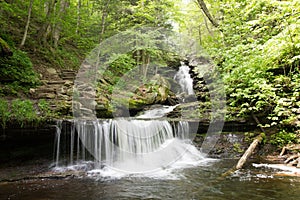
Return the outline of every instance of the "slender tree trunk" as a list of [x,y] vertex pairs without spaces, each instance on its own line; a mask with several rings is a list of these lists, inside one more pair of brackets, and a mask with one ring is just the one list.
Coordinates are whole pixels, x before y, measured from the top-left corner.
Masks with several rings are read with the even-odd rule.
[[206,16],[213,25],[213,26],[218,27],[219,25],[217,21],[213,18],[208,9],[204,1],[205,0],[197,0],[197,2],[199,6],[202,10]]
[[34,0],[30,0],[30,4],[28,9],[28,13],[27,20],[24,33],[20,46],[20,48],[24,46],[25,44],[25,40],[26,42],[29,27],[30,23],[31,16],[33,4]]
[[100,43],[103,39],[103,35],[105,31],[105,26],[106,20],[108,13],[108,8],[110,1],[111,0],[107,0],[105,7],[103,8],[101,22],[101,29],[99,37],[99,41]]
[[81,0],[78,0],[77,9],[77,17],[76,32],[77,36],[79,33],[79,29],[81,21]]

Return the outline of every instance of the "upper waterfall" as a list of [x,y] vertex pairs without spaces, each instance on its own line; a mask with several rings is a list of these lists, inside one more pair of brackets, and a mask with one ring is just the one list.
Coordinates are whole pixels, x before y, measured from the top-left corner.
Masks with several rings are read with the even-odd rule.
[[187,95],[194,95],[193,84],[193,80],[190,75],[189,73],[190,69],[191,68],[183,63],[185,62],[181,62],[181,66],[180,66],[179,70],[174,77],[174,78],[179,84],[181,88],[181,92],[185,93]]

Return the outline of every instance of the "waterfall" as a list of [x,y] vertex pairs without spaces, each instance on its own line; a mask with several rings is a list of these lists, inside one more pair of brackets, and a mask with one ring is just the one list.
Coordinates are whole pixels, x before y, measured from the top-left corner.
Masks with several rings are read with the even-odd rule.
[[[203,159],[203,155],[193,146],[190,136],[188,122],[179,122],[173,123],[162,120],[151,120],[131,119],[119,118],[121,119],[97,120],[93,121],[83,120],[73,121],[72,127],[65,131],[60,128],[65,126],[57,126],[57,137],[56,150],[57,148],[56,161],[57,169],[63,166],[76,167],[83,168],[79,163],[89,163],[89,170],[101,170],[109,168],[126,174],[133,174],[157,171],[173,167],[180,162],[182,166],[182,159],[197,162]],[[61,155],[62,151],[62,145],[68,146],[66,150],[68,155]],[[65,134],[68,139],[64,140],[69,144],[63,144],[61,138]],[[74,159],[78,162],[73,163]]]
[[54,152],[55,158],[56,156],[55,161],[55,165],[58,165],[59,164],[60,150],[60,142],[61,136],[62,124],[62,120],[58,120],[57,122],[56,129],[56,137],[55,139],[56,147]]
[[[166,114],[172,111],[178,105],[172,106],[156,106],[134,118],[126,118],[104,119],[88,120],[78,119],[71,122],[68,129],[60,124],[57,126],[56,147],[56,169],[60,169],[64,167],[70,168],[83,169],[91,173],[99,173],[103,175],[107,174],[107,170],[112,170],[114,175],[118,171],[124,174],[147,174],[168,169],[182,168],[193,165],[204,160],[204,156],[200,153],[192,143],[193,135],[190,131],[189,123],[184,121],[176,121],[171,122],[160,119]],[[189,74],[189,67],[183,63],[174,78],[179,84],[184,95],[193,95],[193,81]],[[66,150],[62,150],[65,145]]]
[[186,65],[182,62],[181,61],[181,65],[178,72],[175,74],[174,78],[179,84],[181,88],[181,91],[179,92],[185,93],[187,95],[194,95],[193,84],[193,80],[190,75],[189,73],[190,69],[190,67]]

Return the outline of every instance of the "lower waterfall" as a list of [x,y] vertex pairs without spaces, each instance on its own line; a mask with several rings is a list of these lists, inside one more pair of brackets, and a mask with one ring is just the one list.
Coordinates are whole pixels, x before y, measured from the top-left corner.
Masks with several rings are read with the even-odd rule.
[[93,121],[85,120],[72,121],[69,125],[64,124],[60,121],[57,125],[57,132],[55,152],[55,170],[81,170],[88,171],[89,174],[99,174],[103,176],[110,176],[136,174],[140,174],[159,173],[163,171],[194,166],[207,161],[204,154],[200,153],[192,143],[192,138],[189,130],[189,126],[188,122],[170,122],[163,120],[151,120],[131,119],[119,118],[121,119],[97,120]]

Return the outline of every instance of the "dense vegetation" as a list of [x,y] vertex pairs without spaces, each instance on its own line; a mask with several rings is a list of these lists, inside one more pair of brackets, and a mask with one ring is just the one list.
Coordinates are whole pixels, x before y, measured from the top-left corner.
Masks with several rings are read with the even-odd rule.
[[[291,141],[296,142],[298,137],[294,133],[299,129],[300,123],[299,119],[300,109],[300,73],[300,56],[300,28],[298,23],[300,16],[300,6],[299,2],[293,1],[265,1],[239,2],[221,5],[224,15],[219,28],[223,35],[220,41],[214,48],[210,48],[211,53],[216,56],[216,61],[219,66],[227,87],[228,101],[230,108],[238,111],[239,115],[249,115],[250,113],[261,116],[262,119],[266,119],[262,125],[266,127],[275,126],[281,130],[277,135],[273,136],[273,143],[282,145]],[[244,13],[242,16],[235,13]]]
[[[249,118],[253,115],[258,116],[264,128],[273,127],[277,129],[277,133],[272,136],[272,143],[278,145],[284,145],[290,142],[299,142],[300,112],[300,2],[291,0],[286,1],[264,0],[205,1],[209,13],[206,12],[200,0],[186,1],[156,0],[152,1],[142,0],[43,0],[39,1],[35,0],[28,1],[20,0],[1,0],[0,5],[0,40],[1,44],[0,73],[1,80],[0,95],[20,95],[18,91],[23,90],[25,97],[29,88],[39,84],[39,69],[48,67],[74,69],[78,68],[85,55],[101,41],[115,34],[133,27],[148,26],[170,28],[184,33],[196,39],[212,57],[220,72],[226,87],[228,111],[227,120],[239,117]],[[149,49],[138,49],[130,54],[122,55],[110,65],[111,71],[107,72],[112,82],[116,82],[117,78],[114,74],[122,75],[139,62],[144,62],[148,59],[135,59],[136,52],[141,51],[147,55],[153,54],[161,56],[159,52]],[[5,101],[1,101],[1,110],[13,109],[13,105],[6,105]],[[5,111],[1,111],[3,126],[8,116]],[[23,43],[25,26],[28,22],[28,32]],[[100,91],[112,91],[108,85]],[[171,58],[162,58],[166,60]]]

